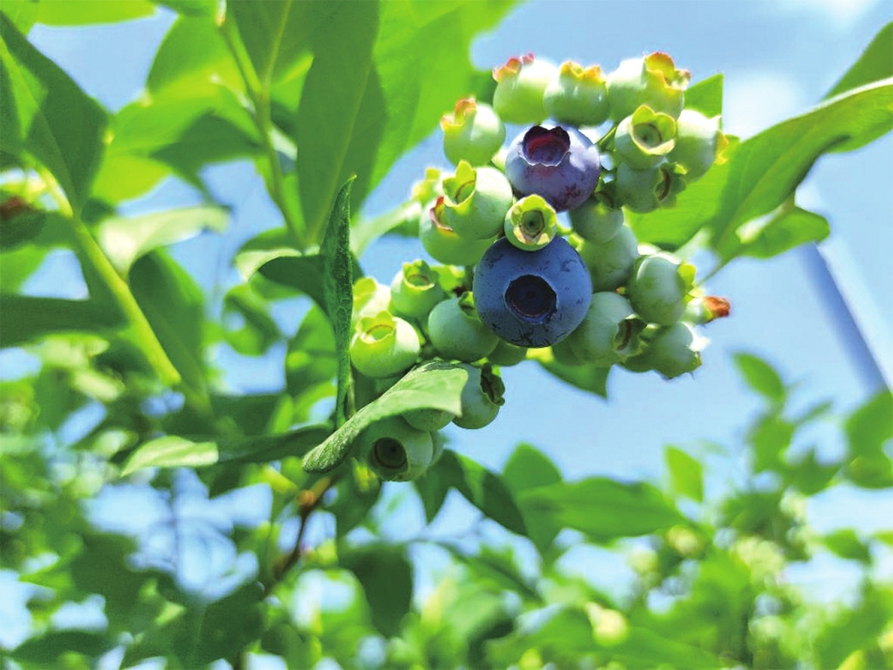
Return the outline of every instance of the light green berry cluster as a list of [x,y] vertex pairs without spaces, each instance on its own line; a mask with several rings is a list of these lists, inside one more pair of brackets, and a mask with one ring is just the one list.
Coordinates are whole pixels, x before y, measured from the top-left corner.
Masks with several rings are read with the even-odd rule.
[[[530,55],[512,59],[493,72],[496,85],[491,103],[465,97],[441,120],[444,153],[455,169],[447,173],[431,167],[410,196],[419,208],[418,235],[431,260],[406,261],[388,286],[366,276],[354,285],[354,331],[349,354],[356,374],[374,381],[379,394],[414,366],[432,358],[459,361],[469,373],[458,416],[441,410],[416,410],[375,424],[361,436],[361,452],[380,477],[407,481],[421,474],[438,456],[444,442],[438,432],[450,423],[473,430],[490,424],[504,401],[498,369],[527,359],[607,368],[616,364],[633,371],[654,370],[669,379],[697,369],[706,340],[698,331],[701,325],[729,313],[727,301],[707,296],[695,281],[695,266],[667,251],[639,244],[627,214],[674,206],[678,194],[722,158],[727,141],[720,129],[720,120],[684,106],[690,73],[677,68],[668,54],[656,53],[622,61],[616,70],[605,75],[598,65],[584,67],[569,60],[559,67]],[[506,123],[530,126],[506,147]],[[548,268],[558,266],[579,272],[569,281]]]

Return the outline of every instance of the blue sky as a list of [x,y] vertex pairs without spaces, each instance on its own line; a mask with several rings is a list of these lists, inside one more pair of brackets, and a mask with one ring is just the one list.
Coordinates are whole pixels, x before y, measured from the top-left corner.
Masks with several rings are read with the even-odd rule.
[[[701,455],[706,442],[736,443],[758,403],[737,378],[729,354],[743,350],[765,357],[790,381],[799,383],[797,399],[802,406],[829,397],[842,411],[860,404],[875,388],[854,361],[854,343],[839,332],[840,313],[832,310],[825,288],[812,279],[810,255],[798,250],[769,261],[741,260],[722,271],[710,284],[711,292],[731,299],[733,316],[705,328],[712,345],[704,352],[704,365],[692,376],[666,382],[655,375],[611,374],[608,401],[569,388],[530,364],[504,370],[507,403],[494,423],[479,432],[451,428],[452,448],[498,470],[518,441],[527,441],[545,450],[570,480],[597,473],[626,478],[663,476],[662,446],[673,443]],[[666,51],[698,81],[721,71],[725,76],[725,131],[745,137],[813,106],[857,57],[880,27],[893,18],[893,7],[882,0],[687,1],[661,0],[534,0],[517,8],[495,31],[480,38],[471,50],[475,64],[487,70],[518,54],[530,52],[558,63],[569,58],[613,70],[621,59],[656,50]],[[893,375],[893,194],[893,137],[888,136],[861,151],[821,158],[798,194],[798,203],[821,213],[831,221],[832,236],[822,247],[887,376]],[[102,103],[115,110],[138,95],[154,50],[172,18],[165,10],[153,19],[77,31],[35,27],[30,38]],[[227,240],[204,237],[177,245],[174,254],[205,286],[237,282],[224,257],[257,231],[256,221],[279,221],[259,179],[242,163],[210,168],[207,173],[212,189],[235,208]],[[886,491],[876,494],[838,487],[810,504],[811,519],[822,531],[853,524],[855,518],[866,532],[887,526],[893,515],[893,501]],[[370,216],[400,204],[428,164],[447,168],[437,132],[405,157],[367,202]],[[281,385],[281,349],[260,363],[220,350],[216,361],[230,371],[228,382],[235,391],[274,389]],[[403,262],[424,255],[419,242],[390,238],[374,244],[361,261],[366,272],[387,283]],[[59,254],[27,287],[33,294],[56,295],[63,284],[71,296],[84,289],[65,254]],[[196,194],[181,184],[169,182],[148,198],[126,206],[133,213],[198,202]],[[833,562],[801,579],[816,587],[822,578],[846,578],[846,567]],[[471,522],[473,517],[460,502],[450,499],[449,527]],[[830,454],[841,448],[834,425],[814,436]],[[298,300],[279,310],[276,317],[293,330],[301,310]],[[725,465],[714,472],[710,486],[716,491],[738,475]],[[4,377],[14,375],[22,358],[15,351],[0,358]],[[586,573],[591,558],[581,557],[576,568]],[[416,523],[405,532],[418,532],[418,513],[409,511]],[[532,419],[530,407],[546,408]]]

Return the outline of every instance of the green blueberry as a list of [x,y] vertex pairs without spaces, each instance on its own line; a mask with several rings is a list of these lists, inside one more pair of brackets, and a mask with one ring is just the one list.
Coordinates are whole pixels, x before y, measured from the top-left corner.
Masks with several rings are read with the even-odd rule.
[[401,416],[392,416],[380,420],[366,428],[357,438],[356,446],[360,459],[365,461],[378,476],[387,481],[409,481],[418,477],[430,466],[434,459],[434,442],[431,433],[419,430],[410,426]]
[[582,323],[568,336],[568,344],[571,351],[580,361],[606,367],[625,359],[637,350],[637,337],[644,327],[644,323],[637,319],[634,311],[629,302],[622,296],[614,292],[600,292],[593,295],[588,312]]
[[614,207],[611,201],[603,192],[598,191],[580,206],[569,211],[568,215],[574,232],[586,241],[598,244],[606,242],[614,237],[623,225],[625,218],[622,209],[618,207]]
[[673,117],[667,114],[656,112],[646,105],[640,105],[633,114],[620,121],[616,129],[614,141],[615,149],[621,160],[636,170],[644,170],[655,166],[674,149],[677,125]]
[[553,64],[541,59],[536,59],[531,53],[524,56],[510,58],[505,65],[494,69],[493,76],[497,83],[493,96],[493,107],[503,122],[526,125],[538,124],[547,118],[549,114],[544,105],[544,92],[555,76],[557,69]]
[[455,418],[455,414],[445,410],[441,410],[434,408],[421,408],[404,412],[402,416],[409,425],[416,429],[428,432],[438,431],[446,426]]
[[501,147],[505,139],[506,134],[504,125],[491,106],[477,101],[473,98],[465,98],[458,101],[453,114],[447,114],[442,117],[440,124],[444,134],[444,151],[448,159],[455,165],[464,160],[475,166],[486,165]]
[[645,322],[668,326],[679,320],[685,311],[686,297],[693,285],[694,275],[694,267],[690,264],[681,262],[667,254],[659,253],[640,257],[636,260],[632,274],[627,284],[627,296],[631,305]]
[[447,296],[440,285],[438,273],[429,267],[425,260],[417,260],[410,263],[404,263],[401,270],[396,274],[392,282],[390,290],[392,311],[396,314],[413,319],[420,319],[426,316],[435,305]]
[[678,163],[686,169],[685,178],[686,182],[692,182],[702,177],[715,162],[720,163],[724,162],[723,153],[728,144],[728,139],[720,130],[720,117],[709,118],[697,111],[685,108],[679,115],[674,149],[668,154],[668,160]]
[[668,380],[693,371],[701,365],[701,352],[708,343],[707,339],[697,334],[693,326],[683,321],[679,321],[669,326],[662,327],[657,330],[644,352],[638,356],[627,359],[625,367],[653,369]]
[[528,350],[527,348],[512,344],[500,339],[496,347],[487,357],[490,363],[503,367],[510,367],[518,364],[526,359]]
[[375,378],[386,378],[403,372],[414,364],[421,350],[421,343],[418,333],[408,322],[383,310],[376,315],[363,317],[358,322],[348,350],[355,369],[365,376]]
[[447,299],[437,304],[430,313],[428,319],[428,334],[431,342],[444,358],[453,359],[470,363],[485,357],[495,349],[499,339],[480,319],[474,307],[473,298],[469,291],[460,296]]
[[352,287],[353,303],[351,324],[353,329],[360,319],[367,316],[374,316],[383,311],[388,311],[391,298],[390,288],[379,283],[373,277],[364,277],[357,280]]
[[443,216],[444,204],[444,199],[442,195],[432,205],[425,209],[419,221],[419,236],[422,244],[428,254],[437,261],[449,265],[469,266],[474,265],[480,260],[495,238],[482,240],[460,237],[445,221]]
[[636,212],[646,213],[661,207],[671,207],[675,205],[677,196],[685,187],[685,169],[678,164],[665,162],[651,168],[643,170],[634,169],[626,163],[621,162],[618,167],[615,183],[615,191],[618,203]]
[[677,69],[671,57],[667,53],[656,52],[646,56],[623,60],[615,71],[609,74],[606,82],[611,118],[616,122],[632,114],[641,105],[647,105],[657,112],[663,112],[677,119],[684,107],[684,92],[690,80],[690,72]]
[[461,237],[478,240],[491,239],[499,233],[503,226],[505,216],[513,202],[512,188],[506,176],[497,169],[485,166],[474,168],[467,161],[461,160],[458,165],[455,174],[443,180],[444,196],[444,207],[443,214],[445,223]]
[[622,225],[616,234],[606,242],[599,244],[584,240],[579,244],[578,251],[590,273],[594,292],[613,291],[626,283],[632,272],[635,260],[638,256],[638,245],[635,235],[630,227],[626,225]]
[[468,379],[463,387],[461,394],[461,414],[453,419],[453,424],[466,429],[479,429],[491,423],[496,417],[500,408],[504,403],[504,397],[505,387],[500,377],[492,371],[491,366],[485,365],[481,368],[466,364],[462,366],[468,371]]
[[598,126],[608,118],[609,110],[605,77],[598,65],[585,68],[573,61],[565,61],[558,69],[557,74],[545,89],[543,99],[546,110],[551,117],[560,123],[578,126]]
[[535,194],[519,199],[507,212],[504,223],[504,232],[506,237],[513,246],[526,251],[533,251],[545,247],[555,237],[557,230],[557,216],[553,207],[541,196]]

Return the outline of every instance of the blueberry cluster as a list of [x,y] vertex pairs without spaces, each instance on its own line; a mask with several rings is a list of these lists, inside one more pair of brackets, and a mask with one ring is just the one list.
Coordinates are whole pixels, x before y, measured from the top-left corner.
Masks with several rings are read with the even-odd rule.
[[[471,98],[462,99],[441,121],[446,158],[456,167],[450,175],[431,168],[411,196],[422,208],[418,232],[424,249],[440,266],[420,260],[405,264],[388,288],[367,277],[354,286],[354,333],[350,353],[356,372],[388,385],[420,360],[438,357],[462,362],[470,373],[459,416],[435,410],[412,412],[375,425],[361,437],[362,452],[382,478],[412,480],[435,460],[442,445],[437,432],[451,422],[466,428],[482,428],[495,418],[505,390],[494,367],[515,365],[529,356],[566,365],[621,366],[634,371],[654,370],[669,379],[697,369],[705,342],[695,327],[728,313],[728,302],[707,296],[695,285],[695,266],[662,250],[639,244],[625,214],[674,206],[677,194],[721,159],[726,142],[718,120],[684,107],[689,72],[678,69],[666,53],[624,60],[615,71],[605,76],[599,67],[566,62],[559,67],[528,54],[494,70],[495,88],[491,104]],[[523,127],[506,147],[506,123]]]

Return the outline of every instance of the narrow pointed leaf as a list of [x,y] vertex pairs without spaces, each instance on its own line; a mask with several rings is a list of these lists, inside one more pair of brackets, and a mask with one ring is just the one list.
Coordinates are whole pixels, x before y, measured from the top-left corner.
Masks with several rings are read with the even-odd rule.
[[4,293],[0,295],[0,347],[9,347],[35,341],[47,334],[66,332],[94,332],[114,328],[124,323],[121,314],[107,305],[93,300],[80,301],[52,298],[25,296]]
[[885,25],[876,35],[856,62],[826,94],[825,99],[832,98],[844,92],[875,81],[893,77],[893,59],[891,55],[893,51],[893,22]]

